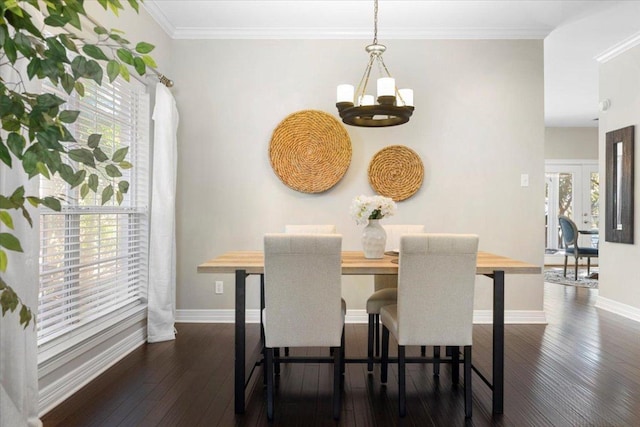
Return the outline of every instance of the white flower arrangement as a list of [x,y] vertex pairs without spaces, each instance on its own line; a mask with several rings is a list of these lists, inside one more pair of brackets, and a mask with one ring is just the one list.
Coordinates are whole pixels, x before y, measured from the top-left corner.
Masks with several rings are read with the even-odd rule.
[[382,196],[370,196],[360,195],[353,200],[350,209],[350,214],[355,220],[357,224],[364,224],[371,219],[381,219],[385,217],[394,215],[397,209],[396,203],[390,198]]

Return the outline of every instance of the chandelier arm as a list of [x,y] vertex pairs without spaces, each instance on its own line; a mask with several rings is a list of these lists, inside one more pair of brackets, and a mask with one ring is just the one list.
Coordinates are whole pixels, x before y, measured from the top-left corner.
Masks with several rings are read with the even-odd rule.
[[369,79],[374,59],[373,55],[371,55],[362,77],[358,85],[355,95],[355,105],[359,105],[362,98],[365,94]]
[[[384,70],[387,74],[388,77],[392,77],[381,55],[378,58],[379,62],[381,63]],[[400,92],[397,87],[394,87],[395,93],[400,102],[401,100],[404,106],[405,102]]]

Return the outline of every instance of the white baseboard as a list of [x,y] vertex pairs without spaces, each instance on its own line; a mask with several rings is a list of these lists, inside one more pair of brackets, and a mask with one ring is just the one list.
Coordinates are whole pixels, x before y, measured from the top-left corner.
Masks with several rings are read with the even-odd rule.
[[598,296],[595,306],[596,307],[630,319],[635,321],[640,322],[640,309],[617,301],[602,297],[603,296]]
[[39,414],[42,416],[76,392],[126,356],[141,345],[145,343],[146,339],[146,325],[132,333],[107,350],[94,357],[49,385],[39,390]]
[[[176,310],[176,323],[234,323],[235,319],[235,310],[231,309],[212,309],[208,310]],[[547,324],[546,316],[544,311],[508,310],[505,313],[505,324]],[[365,309],[357,309],[353,310],[348,310],[345,318],[345,322],[355,324],[368,322],[368,316]],[[492,310],[474,310],[474,323],[479,324],[492,324]],[[260,318],[258,309],[248,309],[246,312],[246,323],[258,323]]]

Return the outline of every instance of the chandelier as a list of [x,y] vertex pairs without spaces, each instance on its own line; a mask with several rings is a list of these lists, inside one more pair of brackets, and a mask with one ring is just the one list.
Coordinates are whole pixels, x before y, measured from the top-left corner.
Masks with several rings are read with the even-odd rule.
[[[399,125],[408,122],[414,110],[413,89],[397,89],[395,82],[385,64],[382,56],[386,49],[384,45],[378,44],[377,35],[378,7],[378,0],[374,0],[374,34],[373,43],[364,48],[369,55],[369,60],[364,73],[355,91],[353,85],[341,84],[337,87],[337,106],[339,114],[345,124],[363,127],[382,127]],[[375,63],[378,67],[379,73],[382,77],[377,80],[377,98],[375,101],[373,95],[367,93],[367,86],[369,82],[371,71]]]

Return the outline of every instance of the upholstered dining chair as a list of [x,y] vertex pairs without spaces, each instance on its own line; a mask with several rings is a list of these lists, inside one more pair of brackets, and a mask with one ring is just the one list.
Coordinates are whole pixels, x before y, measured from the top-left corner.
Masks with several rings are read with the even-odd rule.
[[[380,335],[379,316],[381,307],[391,304],[395,304],[397,300],[397,276],[393,275],[374,275],[374,292],[367,300],[366,305],[366,309],[368,316],[368,371],[373,371],[373,366],[374,348],[376,357],[380,355]],[[386,245],[385,249],[388,251],[398,251],[400,244],[400,238],[403,234],[424,233],[424,225],[383,225],[387,236]]]
[[[342,236],[334,234],[323,235],[299,234],[267,234],[264,238],[265,272],[265,306],[263,313],[265,336],[265,367],[267,379],[267,413],[269,421],[273,419],[274,411],[274,348],[285,347],[331,347],[334,376],[333,393],[333,418],[339,419],[341,402],[340,391],[342,360],[344,353],[344,325],[345,309],[341,300],[341,250]],[[305,286],[300,286],[300,277],[304,277]],[[293,363],[305,360],[292,360]],[[311,359],[316,362],[319,358]]]
[[385,384],[388,375],[389,335],[393,335],[398,344],[398,375],[399,413],[402,418],[406,412],[406,400],[405,347],[422,345],[451,346],[455,353],[449,362],[457,365],[459,361],[459,347],[463,346],[465,414],[469,419],[472,415],[472,381],[471,377],[473,310],[478,239],[477,235],[431,234],[401,236],[398,281],[398,304],[383,306],[380,314],[383,327],[382,344],[381,381]]
[[598,257],[598,248],[584,247],[579,247],[578,242],[579,233],[575,222],[568,217],[563,215],[558,216],[562,233],[562,238],[565,246],[564,267],[564,277],[566,277],[568,256],[573,255],[575,264],[574,267],[574,280],[577,280],[578,268],[578,260],[583,257],[587,257],[587,275],[590,275],[590,265],[592,257]]

